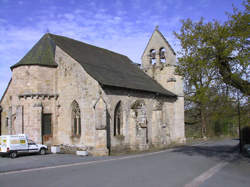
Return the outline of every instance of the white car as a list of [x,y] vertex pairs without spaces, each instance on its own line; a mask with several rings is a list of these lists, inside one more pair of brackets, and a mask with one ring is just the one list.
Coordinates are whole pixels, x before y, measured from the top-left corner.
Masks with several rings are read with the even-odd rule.
[[48,149],[46,145],[38,144],[37,144],[31,140],[24,134],[20,134],[18,135],[6,135],[0,136],[0,154],[3,155],[8,155],[12,158],[16,158],[20,153],[40,153],[41,155],[45,155],[47,150]]

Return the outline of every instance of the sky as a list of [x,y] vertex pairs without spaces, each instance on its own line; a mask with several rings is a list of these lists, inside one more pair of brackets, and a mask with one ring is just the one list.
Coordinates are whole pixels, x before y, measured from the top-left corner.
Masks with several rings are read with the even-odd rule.
[[178,42],[174,36],[173,31],[179,32],[181,25],[180,20],[189,18],[196,22],[203,16],[206,21],[217,20],[223,23],[227,18],[226,12],[232,13],[233,9],[232,5],[237,8],[242,9],[242,0],[0,0],[0,99],[6,88],[11,77],[11,73],[10,66],[18,62],[46,32],[65,36],[114,51],[128,56],[131,60],[137,63],[141,62],[140,58],[152,33],[157,25],[162,33],[177,53],[180,48]]

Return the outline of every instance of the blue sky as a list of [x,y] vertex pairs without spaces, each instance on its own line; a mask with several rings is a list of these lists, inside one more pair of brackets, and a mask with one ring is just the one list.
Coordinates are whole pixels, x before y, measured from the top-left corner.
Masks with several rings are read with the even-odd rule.
[[159,25],[159,29],[163,34],[175,50],[178,51],[178,43],[173,35],[173,31],[178,31],[181,25],[179,20],[190,18],[193,20],[198,20],[203,16],[207,22],[214,19],[224,22],[227,18],[224,12],[232,12],[232,3],[236,7],[242,9],[241,0],[0,0],[0,97],[1,97],[11,77],[10,66],[18,62],[46,32],[62,35],[76,39],[91,44],[121,53],[128,56],[133,61],[139,63],[141,55],[156,25]]

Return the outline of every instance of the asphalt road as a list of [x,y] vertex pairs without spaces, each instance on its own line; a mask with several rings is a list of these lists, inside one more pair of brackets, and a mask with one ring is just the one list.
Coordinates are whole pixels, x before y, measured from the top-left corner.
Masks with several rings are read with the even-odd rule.
[[217,186],[238,187],[250,186],[250,158],[243,157],[238,154],[235,148],[238,143],[236,140],[226,140],[217,142],[208,142],[192,146],[188,146],[152,153],[114,157],[79,157],[72,155],[53,154],[42,156],[25,156],[14,159],[4,158],[0,158],[0,187],[13,186],[26,187],[41,187],[39,186],[53,187],[126,187],[130,186],[135,187],[183,187],[194,186],[215,187]]

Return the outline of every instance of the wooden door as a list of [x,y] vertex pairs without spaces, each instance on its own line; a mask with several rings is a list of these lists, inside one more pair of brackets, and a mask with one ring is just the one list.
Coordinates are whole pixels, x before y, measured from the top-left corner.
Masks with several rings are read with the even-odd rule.
[[43,114],[42,119],[42,143],[47,145],[51,145],[52,141],[52,115],[50,114]]

